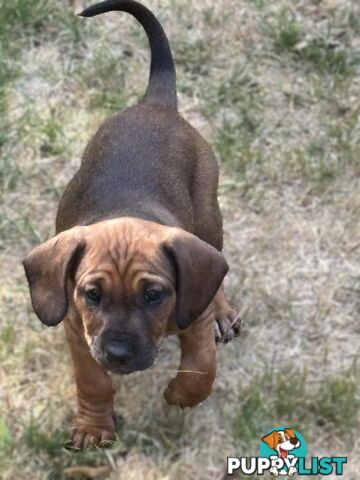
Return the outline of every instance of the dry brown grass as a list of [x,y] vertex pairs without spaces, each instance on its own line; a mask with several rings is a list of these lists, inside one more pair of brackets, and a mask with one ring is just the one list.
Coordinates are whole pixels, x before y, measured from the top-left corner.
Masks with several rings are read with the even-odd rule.
[[179,353],[175,340],[167,341],[154,368],[116,381],[118,411],[126,419],[117,445],[109,452],[91,452],[74,457],[60,449],[69,429],[75,406],[74,381],[61,327],[46,330],[32,313],[21,264],[25,251],[53,234],[56,205],[64,187],[77,168],[84,145],[104,117],[133,102],[144,92],[148,69],[149,54],[144,34],[136,23],[125,14],[113,14],[86,21],[73,17],[71,8],[51,0],[26,2],[42,9],[11,17],[12,11],[26,9],[23,1],[0,2],[0,55],[0,176],[3,193],[0,218],[1,305],[0,332],[0,476],[5,479],[64,479],[70,466],[110,466],[109,479],[215,479],[223,476],[227,455],[256,455],[261,435],[269,428],[288,423],[301,431],[312,455],[348,455],[345,479],[356,479],[360,468],[359,419],[359,263],[359,232],[360,84],[359,77],[360,12],[353,1],[300,2],[251,0],[203,1],[191,5],[185,0],[154,0],[146,3],[158,14],[171,41],[177,62],[180,111],[216,148],[223,170],[220,196],[225,222],[225,251],[232,269],[226,283],[233,302],[240,306],[246,326],[240,340],[219,349],[219,372],[213,397],[191,412],[181,412],[165,405],[161,393],[176,369]]

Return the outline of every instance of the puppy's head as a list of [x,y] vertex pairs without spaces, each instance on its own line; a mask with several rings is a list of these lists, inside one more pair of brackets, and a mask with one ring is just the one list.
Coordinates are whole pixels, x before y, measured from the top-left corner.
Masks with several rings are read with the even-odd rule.
[[293,429],[284,429],[286,430],[275,431],[271,432],[262,439],[269,447],[277,452],[279,457],[284,458],[286,457],[289,451],[299,447],[300,443],[299,439],[297,438]]
[[154,362],[159,345],[167,331],[187,328],[209,305],[228,270],[226,262],[221,253],[196,237],[180,229],[168,227],[137,219],[126,218],[106,221],[88,227],[75,227],[58,235],[33,250],[24,261],[25,272],[29,283],[34,311],[43,323],[50,326],[56,325],[74,310],[81,319],[86,339],[94,358],[109,370],[121,373],[129,373],[147,368]]

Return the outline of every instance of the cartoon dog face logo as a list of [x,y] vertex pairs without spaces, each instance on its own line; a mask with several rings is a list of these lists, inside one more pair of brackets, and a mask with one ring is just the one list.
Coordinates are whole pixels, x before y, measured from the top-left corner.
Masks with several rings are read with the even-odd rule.
[[278,431],[273,431],[261,439],[272,449],[275,450],[280,458],[285,458],[288,456],[288,452],[300,446],[300,442],[298,438],[297,438],[293,429],[286,429]]

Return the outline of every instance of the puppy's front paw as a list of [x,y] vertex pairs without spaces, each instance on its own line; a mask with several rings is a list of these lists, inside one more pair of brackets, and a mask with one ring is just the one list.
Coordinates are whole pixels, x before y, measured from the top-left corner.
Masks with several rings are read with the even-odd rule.
[[87,424],[84,418],[72,429],[71,440],[67,442],[64,446],[67,450],[74,452],[79,452],[90,447],[108,448],[112,446],[117,439],[114,422],[106,422],[103,426],[94,424],[94,420],[90,418]]
[[226,303],[225,308],[221,308],[215,309],[215,320],[214,324],[215,334],[215,339],[217,343],[222,342],[227,343],[240,334],[241,324],[241,320],[238,313],[234,310]]
[[209,396],[211,392],[211,387],[210,389],[193,391],[182,382],[176,378],[171,380],[167,388],[164,393],[164,396],[168,404],[171,405],[179,406],[180,408],[193,407],[205,400]]

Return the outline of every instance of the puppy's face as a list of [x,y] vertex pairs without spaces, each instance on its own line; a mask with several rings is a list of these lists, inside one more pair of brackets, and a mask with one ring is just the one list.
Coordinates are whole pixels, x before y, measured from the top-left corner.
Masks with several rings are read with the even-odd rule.
[[93,357],[107,369],[119,373],[129,373],[149,367],[154,361],[160,344],[165,334],[188,327],[210,304],[228,269],[225,258],[211,246],[185,231],[137,219],[128,218],[104,221],[88,227],[76,227],[64,232],[33,250],[24,262],[25,271],[29,282],[33,306],[40,320],[47,325],[56,325],[73,311],[81,319],[85,337]]
[[74,279],[74,303],[82,319],[86,338],[94,358],[107,369],[121,374],[145,369],[153,364],[161,341],[174,320],[176,298],[175,293],[174,270],[164,251],[160,248],[158,235],[129,225],[119,230],[114,224],[108,224],[91,239],[88,239],[88,247],[78,266]]

